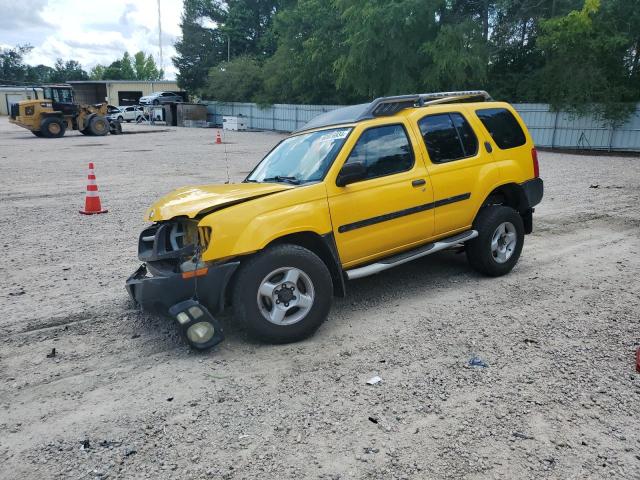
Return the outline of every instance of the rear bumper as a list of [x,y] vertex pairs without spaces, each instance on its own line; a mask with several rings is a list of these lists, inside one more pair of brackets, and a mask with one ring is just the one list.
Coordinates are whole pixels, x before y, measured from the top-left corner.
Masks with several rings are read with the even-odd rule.
[[221,312],[225,305],[225,292],[230,279],[240,262],[231,262],[209,267],[206,275],[184,279],[181,273],[168,272],[160,275],[149,275],[146,264],[142,264],[134,274],[130,276],[126,282],[126,288],[131,298],[144,310],[156,314],[167,315],[170,308],[177,303],[193,298],[197,294],[197,298],[214,314]]
[[523,183],[522,186],[523,189],[527,198],[529,208],[532,208],[541,202],[544,192],[544,187],[542,179],[538,178],[534,178]]

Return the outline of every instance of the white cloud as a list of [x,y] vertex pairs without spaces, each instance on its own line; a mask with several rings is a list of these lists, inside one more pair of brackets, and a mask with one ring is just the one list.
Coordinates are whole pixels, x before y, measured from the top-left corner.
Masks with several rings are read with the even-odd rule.
[[[0,44],[13,45],[30,43],[34,48],[25,60],[31,64],[54,65],[56,58],[79,61],[87,71],[97,64],[108,64],[121,57],[126,49],[132,54],[141,50],[151,54],[159,65],[158,18],[158,0],[111,0],[107,1],[63,0],[0,0]],[[161,0],[163,44],[163,63],[167,78],[175,78],[176,72],[170,58],[176,54],[173,43],[181,33],[179,26],[182,9],[182,0]]]

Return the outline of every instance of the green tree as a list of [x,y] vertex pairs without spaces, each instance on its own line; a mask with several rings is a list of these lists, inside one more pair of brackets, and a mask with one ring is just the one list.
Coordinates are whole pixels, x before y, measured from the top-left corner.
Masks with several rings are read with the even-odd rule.
[[351,90],[364,100],[380,96],[420,91],[423,81],[423,75],[430,66],[429,56],[424,53],[425,44],[435,38],[438,32],[437,15],[443,2],[439,0],[396,0],[385,2],[374,0],[337,0],[336,4],[342,11],[343,28],[345,36],[345,50],[335,63],[338,79],[337,85],[341,89]]
[[24,56],[28,54],[32,49],[33,47],[27,44],[25,45],[19,45],[14,48],[0,49],[0,82],[5,83],[18,83],[26,81],[27,72],[27,68],[24,62]]
[[55,72],[54,68],[42,64],[35,66],[27,66],[26,73],[26,81],[36,83],[50,83]]
[[630,102],[638,99],[633,94],[630,82],[633,74],[625,60],[629,51],[629,38],[616,28],[617,19],[611,17],[601,6],[600,0],[585,0],[583,9],[575,10],[564,16],[547,20],[542,23],[542,34],[538,40],[545,54],[545,65],[539,71],[537,75],[540,97],[551,103],[554,108],[573,111],[579,114],[593,113],[613,122],[623,120],[634,107]]
[[133,64],[135,72],[135,78],[138,80],[159,80],[161,77],[161,73],[158,69],[156,64],[150,53],[147,57],[143,51],[140,51],[136,53],[135,52]]
[[136,80],[136,75],[134,71],[133,63],[130,55],[128,52],[124,52],[122,59],[120,61],[120,69],[122,80]]
[[181,22],[182,37],[174,44],[177,54],[172,60],[178,71],[177,80],[180,87],[188,91],[194,92],[204,87],[209,69],[226,59],[226,40],[217,28],[208,28],[202,25],[204,21],[218,25],[224,18],[225,13],[220,4],[211,0],[184,0],[184,7]]
[[50,78],[51,82],[61,83],[73,80],[88,80],[89,76],[78,61],[72,60],[65,61],[59,57],[56,61],[53,71]]
[[257,100],[262,87],[262,74],[261,69],[257,61],[252,57],[245,55],[236,58],[228,62],[224,62],[215,67],[211,68],[209,72],[207,85],[204,92],[207,98],[223,101],[228,101],[243,102]]
[[90,70],[89,75],[90,79],[93,80],[101,80],[105,79],[104,74],[106,67],[102,65],[98,64],[97,64]]
[[273,28],[273,35],[277,40],[277,49],[274,55],[266,61],[263,70],[264,81],[263,86],[264,94],[260,97],[261,102],[280,103],[294,102],[299,103],[347,103],[356,98],[345,91],[337,88],[334,64],[344,51],[344,39],[340,12],[333,2],[322,0],[300,0],[293,7],[282,10],[276,15]]

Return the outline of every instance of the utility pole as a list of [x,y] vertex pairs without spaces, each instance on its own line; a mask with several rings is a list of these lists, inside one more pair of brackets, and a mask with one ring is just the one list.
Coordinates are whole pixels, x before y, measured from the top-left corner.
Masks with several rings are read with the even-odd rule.
[[162,38],[161,15],[161,0],[157,0],[158,10],[158,22],[159,48],[160,72],[164,77],[163,59]]

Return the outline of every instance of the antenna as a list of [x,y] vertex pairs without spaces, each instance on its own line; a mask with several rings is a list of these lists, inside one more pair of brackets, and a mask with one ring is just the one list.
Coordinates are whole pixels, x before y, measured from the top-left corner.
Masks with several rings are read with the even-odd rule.
[[163,66],[164,68],[163,61],[162,36],[161,17],[161,0],[157,0],[158,10],[158,24],[159,48],[160,70],[161,74],[163,74]]

